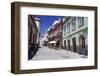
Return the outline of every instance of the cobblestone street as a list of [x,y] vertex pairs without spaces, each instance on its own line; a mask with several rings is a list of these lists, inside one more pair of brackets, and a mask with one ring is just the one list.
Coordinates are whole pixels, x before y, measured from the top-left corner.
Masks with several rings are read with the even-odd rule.
[[41,47],[36,54],[32,59],[33,60],[47,60],[60,59],[69,59],[82,58],[86,58],[86,56],[78,54],[78,53],[73,52],[62,49],[56,49],[50,48],[43,46],[41,46]]

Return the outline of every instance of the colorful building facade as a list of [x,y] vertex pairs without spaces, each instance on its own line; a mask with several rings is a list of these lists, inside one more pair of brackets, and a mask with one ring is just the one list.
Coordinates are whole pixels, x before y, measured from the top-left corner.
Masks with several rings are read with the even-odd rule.
[[58,22],[54,24],[49,28],[48,33],[48,41],[50,42],[47,42],[53,45],[51,46],[55,46],[57,48],[61,48],[62,46],[62,33],[63,23],[62,19],[60,19],[57,21]]

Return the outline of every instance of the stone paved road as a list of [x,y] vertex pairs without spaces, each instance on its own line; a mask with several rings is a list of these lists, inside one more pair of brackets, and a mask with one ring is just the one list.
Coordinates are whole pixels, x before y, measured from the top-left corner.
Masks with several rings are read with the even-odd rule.
[[46,46],[41,46],[41,47],[34,57],[33,56],[32,60],[47,60],[60,59],[68,59],[81,58],[87,58],[84,56],[79,54],[69,51],[63,49],[59,49],[57,50],[52,48],[44,47]]

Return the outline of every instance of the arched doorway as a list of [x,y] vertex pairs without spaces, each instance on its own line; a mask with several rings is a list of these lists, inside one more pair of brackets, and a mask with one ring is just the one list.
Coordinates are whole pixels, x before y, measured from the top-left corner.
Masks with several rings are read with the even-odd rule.
[[79,38],[79,42],[80,48],[85,48],[85,39],[84,35],[81,35]]

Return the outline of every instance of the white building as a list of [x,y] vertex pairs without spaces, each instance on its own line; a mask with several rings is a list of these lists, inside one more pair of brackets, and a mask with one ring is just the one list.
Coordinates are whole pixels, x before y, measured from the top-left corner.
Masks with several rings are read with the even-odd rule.
[[47,30],[44,35],[44,45],[47,46],[49,40],[48,39],[48,30]]
[[44,38],[40,38],[40,45],[41,47],[44,43],[45,38],[44,40]]
[[37,39],[37,44],[41,43],[40,42],[40,19],[36,17],[35,18],[35,22],[38,30]]
[[63,48],[71,51],[76,52],[80,54],[87,55],[88,53],[88,48],[87,50],[88,46],[88,18],[86,17],[64,17],[63,32],[63,38],[62,36],[63,40]]

